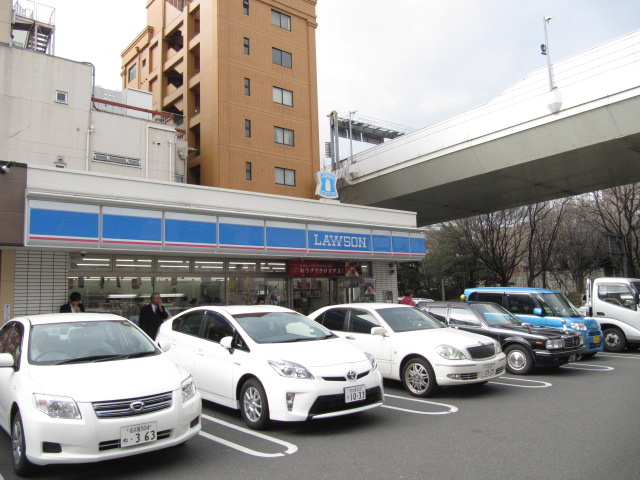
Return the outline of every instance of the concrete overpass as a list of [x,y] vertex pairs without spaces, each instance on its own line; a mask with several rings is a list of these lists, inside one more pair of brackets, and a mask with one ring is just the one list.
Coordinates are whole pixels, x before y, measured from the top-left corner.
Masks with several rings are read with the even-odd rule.
[[421,129],[355,155],[353,163],[345,159],[338,170],[341,202],[417,212],[420,226],[640,181],[640,30],[555,63],[552,67],[555,90],[550,91],[547,68],[535,71],[486,104],[433,125]]

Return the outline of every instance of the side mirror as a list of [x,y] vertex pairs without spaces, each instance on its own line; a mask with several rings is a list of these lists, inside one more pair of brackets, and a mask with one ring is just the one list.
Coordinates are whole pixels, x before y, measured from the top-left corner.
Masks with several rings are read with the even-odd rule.
[[386,330],[382,327],[372,327],[371,329],[371,333],[372,335],[387,336]]
[[157,344],[161,351],[166,352],[170,350],[171,346],[170,342],[168,340],[164,339],[158,341]]
[[0,367],[14,367],[15,363],[14,359],[12,355],[8,353],[0,353]]
[[220,340],[220,345],[226,349],[231,353],[233,353],[233,349],[232,345],[233,341],[233,337],[231,336],[226,336]]
[[540,307],[535,307],[533,310],[533,314],[537,316],[543,316],[543,309]]

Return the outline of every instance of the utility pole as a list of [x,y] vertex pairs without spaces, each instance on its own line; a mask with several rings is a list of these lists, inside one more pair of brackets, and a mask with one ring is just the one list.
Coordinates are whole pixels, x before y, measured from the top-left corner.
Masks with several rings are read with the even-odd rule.
[[353,144],[352,125],[352,114],[354,114],[358,111],[349,111],[349,131],[350,151],[350,163],[353,163]]
[[545,43],[541,45],[541,53],[547,57],[547,61],[549,82],[550,91],[553,91],[555,87],[554,88],[553,80],[551,63],[550,56],[550,49],[548,39],[547,29],[547,25],[552,18],[553,17],[546,16],[543,18],[543,22],[545,37]]

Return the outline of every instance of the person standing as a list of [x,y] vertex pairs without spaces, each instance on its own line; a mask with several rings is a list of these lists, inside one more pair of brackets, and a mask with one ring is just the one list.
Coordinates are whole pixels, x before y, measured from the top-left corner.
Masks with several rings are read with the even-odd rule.
[[78,313],[85,312],[85,308],[81,301],[81,294],[77,292],[72,292],[69,297],[69,302],[62,305],[59,310],[60,313]]
[[413,292],[411,289],[407,289],[406,291],[405,289],[405,297],[398,303],[403,304],[405,304],[413,306],[415,306],[415,304],[413,300]]
[[163,321],[167,319],[169,315],[162,304],[162,300],[159,293],[153,293],[150,298],[150,304],[142,307],[140,311],[139,322],[140,327],[150,338],[155,339],[158,330]]

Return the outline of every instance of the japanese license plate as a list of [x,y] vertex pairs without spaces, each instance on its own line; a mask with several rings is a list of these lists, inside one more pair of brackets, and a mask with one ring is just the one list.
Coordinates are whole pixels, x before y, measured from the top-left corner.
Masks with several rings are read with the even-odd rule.
[[345,403],[348,403],[365,400],[366,398],[366,390],[364,385],[360,385],[352,387],[347,387],[344,389],[345,395]]
[[126,447],[133,446],[154,441],[157,439],[157,422],[149,422],[151,423],[140,424],[131,426],[121,427],[121,436],[120,443],[121,447]]
[[483,365],[482,377],[484,378],[494,376],[495,374],[495,364],[491,364]]
[[600,335],[594,335],[593,340],[593,342],[597,344],[600,343]]

